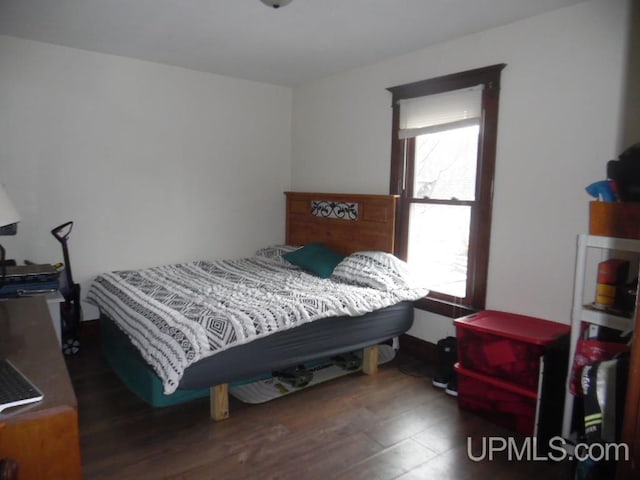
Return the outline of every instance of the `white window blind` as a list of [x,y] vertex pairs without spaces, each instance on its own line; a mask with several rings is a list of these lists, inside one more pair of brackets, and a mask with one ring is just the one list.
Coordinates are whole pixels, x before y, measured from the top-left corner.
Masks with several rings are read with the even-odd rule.
[[462,126],[470,125],[479,123],[482,106],[482,93],[483,85],[478,85],[474,87],[414,98],[399,100],[400,109],[399,126],[399,138],[403,139],[434,132],[442,129],[445,124],[447,130],[457,125]]

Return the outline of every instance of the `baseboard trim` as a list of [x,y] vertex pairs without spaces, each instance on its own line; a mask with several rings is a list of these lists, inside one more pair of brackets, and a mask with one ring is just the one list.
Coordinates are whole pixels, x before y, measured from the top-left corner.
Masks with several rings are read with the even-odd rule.
[[406,334],[402,334],[399,339],[400,343],[400,351],[404,354],[406,354],[430,365],[437,365],[437,346],[431,342]]

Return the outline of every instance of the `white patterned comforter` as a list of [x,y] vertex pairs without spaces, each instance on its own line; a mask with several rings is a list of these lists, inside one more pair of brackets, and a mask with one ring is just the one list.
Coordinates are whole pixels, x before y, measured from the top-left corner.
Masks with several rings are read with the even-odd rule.
[[[162,381],[165,395],[176,391],[185,369],[198,360],[241,344],[321,318],[346,315],[356,316],[407,300],[415,300],[426,295],[427,289],[393,282],[394,288],[378,289],[355,284],[353,279],[322,279],[304,272],[283,260],[256,256],[239,260],[201,261],[136,270],[119,271],[102,274],[95,279],[88,293],[88,299],[95,304],[125,332]],[[346,257],[359,265],[364,259]],[[370,259],[364,258],[365,263],[373,263]]]

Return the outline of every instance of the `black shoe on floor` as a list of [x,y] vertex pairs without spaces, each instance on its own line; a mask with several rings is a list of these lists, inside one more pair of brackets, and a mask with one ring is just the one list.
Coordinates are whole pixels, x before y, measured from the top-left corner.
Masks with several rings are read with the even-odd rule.
[[456,397],[458,396],[458,388],[457,375],[455,371],[456,370],[454,370],[451,378],[446,387],[445,392],[447,394]]
[[433,387],[441,388],[446,388],[454,373],[454,365],[457,360],[457,356],[456,337],[447,337],[438,341],[437,346],[438,362],[436,367],[436,371],[432,380]]

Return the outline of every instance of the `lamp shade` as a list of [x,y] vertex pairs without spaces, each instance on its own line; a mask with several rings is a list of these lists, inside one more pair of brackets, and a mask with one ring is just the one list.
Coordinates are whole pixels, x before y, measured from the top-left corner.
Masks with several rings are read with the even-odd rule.
[[10,199],[3,185],[0,184],[0,227],[16,223],[20,221],[20,216],[14,205]]

